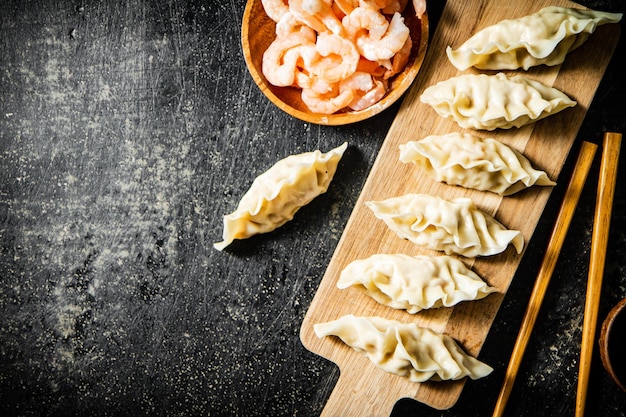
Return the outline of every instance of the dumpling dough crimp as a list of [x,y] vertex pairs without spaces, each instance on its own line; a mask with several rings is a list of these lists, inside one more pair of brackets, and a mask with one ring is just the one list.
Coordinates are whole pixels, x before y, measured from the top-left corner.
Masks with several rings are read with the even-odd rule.
[[380,201],[370,201],[365,204],[374,212],[375,216],[384,221],[391,230],[401,237],[433,250],[442,251],[449,255],[456,254],[468,257],[495,255],[504,251],[511,243],[518,254],[522,252],[524,239],[520,231],[509,230],[491,216],[479,210],[471,199],[462,197],[450,200],[427,194],[408,194]]
[[327,191],[336,171],[337,166],[347,147],[347,142],[326,153],[322,153],[318,150],[301,154],[289,156],[277,162],[268,170],[256,178],[240,201],[236,211],[224,216],[223,241],[214,244],[215,249],[222,250],[232,243],[236,239],[245,239],[257,234],[271,232],[293,218],[296,212],[319,195]]
[[314,331],[319,338],[327,336],[337,336],[346,344],[359,352],[364,352],[373,364],[386,372],[407,378],[413,382],[456,380],[466,377],[477,379],[487,376],[492,372],[493,368],[464,352],[452,337],[412,323],[404,323],[379,317],[359,317],[352,315],[346,315],[336,320],[314,325]]
[[545,186],[551,186],[556,185],[544,171],[534,169],[528,159],[518,151],[493,138],[481,138],[465,133],[454,133],[440,135],[431,135],[417,141],[410,141],[405,144],[400,145],[400,161],[406,163],[414,163],[435,180],[449,184],[482,191],[487,191],[506,196],[511,195],[534,185]]
[[448,46],[446,52],[450,61],[457,69],[462,70],[472,67],[484,70],[514,70],[520,68],[527,70],[531,67],[544,64],[550,66],[561,64],[568,53],[583,44],[598,26],[609,23],[617,23],[622,19],[622,13],[612,13],[583,9],[550,6],[542,9],[536,13],[516,19],[507,19],[478,31],[455,50]]
[[498,289],[488,285],[461,261],[450,256],[429,256],[423,255],[411,256],[403,254],[376,254],[366,258],[353,261],[344,268],[337,283],[338,288],[343,289],[354,286],[361,289],[379,303],[397,309],[402,309],[413,314],[425,309],[445,307],[451,307],[463,301],[472,301],[481,299]]
[[422,102],[431,106],[440,116],[454,120],[462,128],[482,130],[488,130],[518,128],[557,113],[569,107],[574,107],[577,103],[559,90],[523,76],[519,75],[508,77],[502,72],[494,75],[480,74],[464,74],[442,81],[425,89],[420,98]]

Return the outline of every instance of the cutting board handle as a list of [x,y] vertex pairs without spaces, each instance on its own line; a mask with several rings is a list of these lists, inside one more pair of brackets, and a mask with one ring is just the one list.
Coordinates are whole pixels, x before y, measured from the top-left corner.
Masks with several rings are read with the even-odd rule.
[[[361,360],[366,358],[362,357],[346,366],[340,368],[340,377],[322,412],[320,417],[377,417],[390,415],[397,400],[415,394],[420,385],[401,378],[399,384],[397,376],[380,371],[373,375],[361,371],[364,364]],[[388,389],[381,389],[381,387],[388,387]]]
[[348,369],[341,370],[339,379],[326,404],[320,416],[325,417],[370,417],[385,415],[390,415],[393,404],[389,404],[387,399],[378,392],[368,389],[366,381],[361,380],[363,373],[360,374],[354,370]]

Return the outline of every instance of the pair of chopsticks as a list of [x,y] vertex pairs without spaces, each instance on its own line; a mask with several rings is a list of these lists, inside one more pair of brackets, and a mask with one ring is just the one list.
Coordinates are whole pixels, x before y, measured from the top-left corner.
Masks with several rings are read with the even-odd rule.
[[[589,373],[597,320],[597,313],[605,259],[607,242],[617,171],[618,159],[622,134],[609,132],[604,135],[602,157],[593,232],[588,286],[584,317],[576,410],[576,417],[583,417]],[[587,142],[583,142],[572,177],[569,183],[536,280],[513,350],[502,387],[492,417],[501,417],[511,392],[532,330],[535,324],[540,308],[575,210],[596,152],[597,145]]]
[[609,132],[605,134],[603,146],[604,147],[600,170],[591,247],[591,258],[588,276],[588,281],[584,314],[582,339],[576,402],[575,416],[580,417],[584,415],[592,354],[598,315],[598,310],[605,264],[607,246],[617,172],[622,134]]

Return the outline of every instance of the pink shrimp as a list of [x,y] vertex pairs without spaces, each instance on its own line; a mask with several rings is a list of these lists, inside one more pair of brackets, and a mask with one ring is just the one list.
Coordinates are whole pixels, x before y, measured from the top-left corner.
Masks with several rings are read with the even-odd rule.
[[276,22],[278,22],[284,14],[286,14],[289,10],[286,0],[261,0],[262,5],[266,13],[270,18]]
[[[334,13],[331,6],[332,2],[329,0],[316,0],[313,2],[305,0],[288,0],[289,10],[295,15],[297,19],[304,23],[319,33],[329,30],[333,33],[340,34],[343,29],[341,22]],[[314,14],[308,10],[317,10]]]
[[340,83],[339,88],[340,92],[352,91],[354,96],[353,100],[347,106],[356,111],[363,110],[370,107],[382,99],[387,91],[386,82],[375,79],[371,74],[363,72],[355,72],[352,76]]
[[331,84],[317,77],[308,75],[306,76],[298,77],[296,80],[296,85],[301,88],[310,90],[321,95],[328,94],[332,92],[336,88],[337,84]]
[[335,83],[347,78],[354,73],[359,62],[360,56],[354,44],[338,35],[326,33],[322,33],[317,36],[316,48],[319,55],[316,59],[305,60],[304,68],[310,73],[315,76],[330,84]]
[[296,34],[303,37],[310,42],[316,42],[316,32],[308,26],[298,20],[294,14],[290,12],[285,13],[276,24],[276,33],[277,37],[284,37],[288,36],[292,34]]
[[276,38],[264,53],[262,64],[262,71],[268,81],[275,86],[290,86],[295,83],[297,74],[300,71],[298,66],[302,58],[303,53],[302,49],[307,48],[314,49],[315,45],[296,33],[290,35]]
[[368,7],[362,7],[360,6],[355,8],[346,16],[342,19],[342,23],[348,35],[355,38],[358,37],[363,37],[367,39],[377,40],[381,39],[388,29],[389,23],[384,15],[373,9]]
[[314,44],[312,47],[308,46],[306,47],[302,46],[299,51],[301,60],[297,61],[298,69],[296,73],[294,85],[303,89],[309,89],[321,94],[329,93],[334,87],[336,83],[331,83],[322,78],[318,74],[310,73],[311,63],[319,59],[320,56]]
[[384,79],[388,79],[394,76],[400,72],[405,68],[408,63],[410,56],[412,48],[413,43],[411,37],[409,36],[406,41],[404,45],[391,59],[390,67],[384,74]]
[[381,38],[377,39],[364,35],[356,37],[356,44],[359,51],[365,58],[374,61],[390,59],[403,47],[410,34],[408,27],[404,23],[404,19],[399,13],[395,13],[385,33]]
[[339,91],[338,87],[334,87],[332,91],[323,94],[311,89],[302,89],[301,98],[305,105],[312,111],[324,114],[333,114],[346,107],[354,99],[354,94],[352,90],[348,89],[342,92]]
[[325,2],[322,0],[302,0],[302,9],[309,13],[309,14],[314,15],[321,12],[325,7],[326,5],[330,6],[330,2]]
[[359,91],[368,91],[374,87],[374,82],[373,78],[370,73],[362,72],[355,72],[354,74],[339,83],[339,88],[341,92],[348,90]]
[[363,110],[369,108],[380,101],[385,95],[387,90],[386,83],[380,80],[376,80],[373,88],[366,92],[362,95],[358,96],[351,102],[347,105],[353,110],[358,111]]

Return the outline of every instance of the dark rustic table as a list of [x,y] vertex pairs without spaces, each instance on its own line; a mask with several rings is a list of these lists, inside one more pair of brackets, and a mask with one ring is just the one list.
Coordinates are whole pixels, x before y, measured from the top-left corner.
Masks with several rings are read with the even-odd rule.
[[[0,415],[96,415],[318,416],[339,375],[336,366],[305,350],[298,339],[300,325],[399,104],[368,121],[341,127],[314,126],[290,117],[268,102],[253,82],[245,66],[240,45],[240,28],[245,0],[81,1],[3,0],[0,11]],[[597,157],[576,213],[507,408],[509,416],[572,416],[574,407],[584,301],[599,161]],[[286,155],[337,146],[346,140],[351,144],[328,191],[299,212],[293,221],[273,233],[238,243],[220,253],[211,246],[222,237],[222,216],[232,211],[254,177]],[[562,180],[554,192],[480,355],[496,369],[488,378],[467,383],[459,401],[451,410],[440,412],[411,400],[399,400],[392,416],[490,416],[566,182]],[[622,38],[581,130],[575,148],[584,140],[600,143],[604,131],[622,132],[626,129],[624,43]],[[626,158],[624,149],[617,186],[599,319],[626,294],[626,202],[624,173]],[[626,400],[601,365],[595,349],[586,415],[597,416],[626,416]],[[624,0],[581,2],[594,9],[625,12]],[[432,0],[429,7],[433,31],[445,2]],[[574,154],[569,159],[562,178],[568,178]]]

